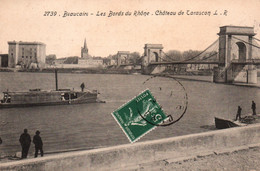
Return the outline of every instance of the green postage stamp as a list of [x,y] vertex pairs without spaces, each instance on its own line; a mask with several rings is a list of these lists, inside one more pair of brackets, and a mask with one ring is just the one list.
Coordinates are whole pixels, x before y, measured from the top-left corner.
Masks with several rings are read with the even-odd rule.
[[120,126],[130,141],[132,143],[136,141],[153,129],[159,124],[163,122],[167,117],[163,111],[160,106],[156,101],[149,90],[147,89],[137,96],[113,112],[112,115]]

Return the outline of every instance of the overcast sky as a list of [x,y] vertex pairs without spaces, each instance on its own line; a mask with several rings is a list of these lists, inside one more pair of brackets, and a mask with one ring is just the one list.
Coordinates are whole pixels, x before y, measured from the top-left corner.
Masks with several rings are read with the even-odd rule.
[[[69,56],[80,56],[81,47],[86,37],[89,53],[93,56],[100,56],[105,57],[118,51],[135,51],[143,53],[143,48],[145,43],[158,43],[163,44],[165,52],[173,49],[182,51],[191,49],[196,50],[203,50],[218,38],[217,34],[220,26],[229,25],[248,26],[255,27],[256,38],[260,39],[260,12],[259,8],[260,4],[260,0],[198,0],[194,1],[182,0],[127,0],[123,2],[122,0],[58,0],[54,1],[48,0],[0,0],[0,53],[8,53],[8,46],[7,41],[38,41],[46,44],[46,54],[56,54],[58,58]],[[63,17],[64,11],[73,12],[87,12],[89,16],[85,16]],[[120,12],[132,12],[132,16],[122,16],[108,17],[109,11]],[[210,11],[212,15],[187,15],[187,10],[194,11]],[[178,13],[174,16],[163,15],[155,15],[156,10],[174,12]],[[150,12],[149,16],[133,16],[135,10]],[[44,16],[45,11],[57,11],[57,16]],[[106,13],[106,16],[96,16],[97,11]],[[181,9],[185,13],[182,15],[177,15]],[[213,15],[216,9],[221,15]],[[226,9],[227,15],[222,14]]]

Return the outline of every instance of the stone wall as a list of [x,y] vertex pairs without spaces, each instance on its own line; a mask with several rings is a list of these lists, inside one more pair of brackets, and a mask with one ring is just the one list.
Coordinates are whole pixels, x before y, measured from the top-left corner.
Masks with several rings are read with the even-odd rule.
[[188,135],[157,140],[117,146],[115,147],[104,148],[86,151],[74,152],[60,154],[34,159],[30,159],[13,162],[4,163],[0,164],[0,171],[11,170],[22,170],[26,171],[37,170],[37,171],[44,170],[69,170],[127,170],[130,168],[134,168],[140,164],[151,163],[162,160],[174,159],[209,152],[244,146],[256,144],[259,144],[260,140],[260,124],[256,124],[250,126],[240,127],[195,134]]

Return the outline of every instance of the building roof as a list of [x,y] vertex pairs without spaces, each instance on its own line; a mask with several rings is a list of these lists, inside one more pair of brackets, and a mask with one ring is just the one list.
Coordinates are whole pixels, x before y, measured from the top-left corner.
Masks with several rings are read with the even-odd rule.
[[30,42],[16,41],[8,41],[8,44],[13,44],[26,45],[47,45],[41,42]]

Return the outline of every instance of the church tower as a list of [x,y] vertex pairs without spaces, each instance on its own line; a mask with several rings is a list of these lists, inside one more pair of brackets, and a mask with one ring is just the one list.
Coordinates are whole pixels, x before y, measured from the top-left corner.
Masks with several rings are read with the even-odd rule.
[[84,46],[85,47],[81,47],[81,58],[85,58],[89,57],[88,52],[88,50],[86,42],[86,38],[85,37]]

